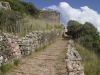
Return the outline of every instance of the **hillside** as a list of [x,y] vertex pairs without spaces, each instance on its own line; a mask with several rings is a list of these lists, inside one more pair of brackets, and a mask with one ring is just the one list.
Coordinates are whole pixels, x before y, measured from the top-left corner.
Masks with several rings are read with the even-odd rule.
[[[61,39],[57,39],[60,38],[61,38],[63,30],[62,31],[62,27],[60,23],[60,13],[56,11],[48,10],[42,10],[42,11],[36,7],[35,6],[33,3],[29,2],[24,2],[21,0],[0,0],[0,62],[0,74],[8,72],[9,69],[11,69],[11,70],[8,74],[8,75],[19,74],[25,75],[38,74],[59,75],[69,73],[69,75],[81,75],[84,70],[85,72],[85,74],[88,75],[99,75],[100,73],[99,71],[100,67],[99,65],[100,61],[100,35],[99,33],[93,24],[89,22],[82,24],[74,20],[70,20],[68,23],[67,30],[68,28],[68,32],[65,32],[70,36],[65,36]],[[68,53],[65,52],[69,52],[69,55],[70,56],[71,56],[72,61],[70,62],[66,60],[66,59],[70,58],[68,56],[64,56],[68,54]],[[70,39],[74,40],[72,45],[69,43],[71,42],[66,42]],[[66,43],[68,43],[67,51],[65,51],[66,45]],[[78,59],[79,54],[81,55],[80,59]],[[82,62],[81,68],[79,67],[81,63],[82,60]],[[74,41],[75,43],[75,47],[77,48],[74,48]],[[13,68],[11,67],[14,66],[14,70],[12,71]],[[32,55],[31,54],[33,53],[32,57],[28,55]],[[45,48],[45,52],[40,50],[44,50]],[[29,57],[27,58],[23,58],[27,56]],[[55,43],[53,42],[56,40],[57,40]],[[67,68],[66,66],[65,64],[67,64]],[[15,65],[17,66],[19,67],[15,67]],[[54,43],[51,45],[49,44]],[[23,60],[20,62],[18,61]],[[76,51],[77,49],[78,51],[78,52]],[[18,65],[19,63],[20,67]],[[83,64],[84,68],[82,66]],[[32,63],[35,62],[37,63]],[[32,71],[29,70],[31,69]],[[77,62],[76,60],[77,58]]]
[[[21,1],[22,0],[0,0],[1,2],[1,7],[2,5],[4,6],[0,11],[0,30],[2,30],[4,32],[11,33],[15,35],[22,36],[24,36],[31,31],[40,30],[48,30],[57,28],[59,28],[57,29],[62,28],[60,24],[56,24],[51,22],[44,21],[40,16],[40,9],[38,9],[38,8],[34,6],[34,4],[29,2],[29,3]],[[7,2],[2,2],[5,1]],[[8,9],[6,8],[9,7]]]
[[[49,12],[51,15],[50,14],[49,16],[52,16],[52,12],[55,15],[49,19],[48,16],[45,18],[48,18],[48,21],[45,20],[40,17],[40,11],[39,9],[35,7],[33,3],[22,2],[21,0],[0,0],[0,75],[4,74],[13,69],[18,66],[19,62],[22,60],[24,60],[24,57],[29,56],[33,53],[37,53],[41,50],[45,48],[59,38],[61,38],[62,31],[62,27],[60,23],[60,14],[55,11],[51,11]],[[56,58],[56,52],[58,49],[59,51],[56,59],[53,63],[52,64],[48,63],[47,65],[58,66],[57,67],[58,70],[59,67],[60,66],[55,64],[57,59],[58,62],[57,63],[65,63],[64,64],[66,63],[62,62],[63,58],[64,58],[62,54],[59,53],[64,51],[66,50],[64,50],[66,43],[65,45],[66,41],[61,40],[57,41],[58,43],[50,47],[52,48],[47,50],[45,52],[50,54],[53,52],[50,50],[54,50],[54,55]],[[64,46],[61,46],[60,49],[59,48],[60,42],[63,42]],[[31,61],[31,56],[30,59],[30,60],[26,60],[26,62],[31,63],[31,62],[34,63]],[[66,70],[63,64],[61,64],[62,66],[62,70],[63,68],[65,72]],[[58,59],[60,56],[60,55],[62,56],[60,62],[58,61]],[[52,66],[49,66],[50,68],[46,67],[44,68],[48,68],[48,72],[51,72],[49,71]],[[30,70],[31,67],[27,68],[27,64],[25,63],[27,69]],[[56,24],[55,21],[52,21],[57,19],[58,20]],[[52,20],[49,23],[49,21],[51,18]],[[41,67],[41,64],[38,64],[35,66],[40,65]],[[46,56],[45,56],[44,59],[48,57]],[[34,56],[33,54],[32,58],[34,58]],[[46,10],[47,15],[48,15],[48,13]],[[55,66],[53,69],[55,69],[56,70]],[[41,57],[40,55],[37,57]],[[32,69],[36,69],[34,68],[32,67]],[[59,74],[59,70],[57,71]],[[56,48],[54,47],[57,47],[57,50],[56,49]],[[39,62],[41,61],[36,60]],[[58,16],[58,17],[55,16],[59,15]],[[52,18],[55,17],[55,19]],[[54,48],[55,48],[55,49],[51,49]],[[52,60],[51,58],[50,61]],[[37,72],[38,74],[38,69]],[[34,72],[36,71],[31,71]],[[56,71],[54,71],[55,72],[56,74]],[[52,56],[51,54],[50,56]],[[34,60],[36,59],[32,59]],[[41,69],[40,67],[39,69]],[[63,51],[62,50],[63,48]]]
[[[22,0],[0,0],[1,1],[9,2],[10,5],[12,10],[11,12],[15,11],[16,12],[20,13],[22,17],[23,15],[24,14],[30,15],[36,18],[38,17],[40,10],[36,7],[35,7],[33,3],[29,2],[29,3],[21,1]],[[16,13],[15,12],[15,14],[16,14]]]
[[83,47],[80,45],[76,43],[76,48],[80,54],[82,58],[82,64],[84,67],[84,71],[86,75],[100,75],[100,59],[99,55],[98,55],[94,52],[85,48],[86,47]]

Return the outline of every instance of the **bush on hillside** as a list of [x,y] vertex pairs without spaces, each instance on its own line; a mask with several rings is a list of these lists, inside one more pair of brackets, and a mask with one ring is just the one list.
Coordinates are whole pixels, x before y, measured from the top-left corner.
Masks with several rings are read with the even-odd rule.
[[39,14],[40,9],[39,11],[39,9],[35,7],[33,3],[30,3],[24,2],[20,0],[0,0],[0,1],[4,1],[9,2],[10,5],[12,10],[0,10],[0,30],[4,31],[5,32],[16,33],[20,32],[21,27],[20,29],[20,27],[24,26],[23,25],[21,26],[17,25],[19,24],[19,21],[23,20],[26,14],[27,15],[32,16],[34,18],[38,18]]
[[34,6],[34,4],[30,2],[29,3],[21,1],[22,0],[0,0],[0,1],[4,1],[9,2],[10,5],[12,10],[17,11],[21,13],[25,13],[34,17],[37,18],[39,15],[40,10]]
[[91,50],[93,50],[98,53],[99,51],[100,53],[100,38],[99,33],[95,27],[94,26],[94,25],[88,22],[87,22],[84,24],[82,24],[76,21],[72,20],[71,19],[68,23],[68,24],[67,28],[69,33],[71,33],[72,37],[72,39],[73,39],[79,43],[83,46]]
[[23,16],[20,12],[10,11],[0,10],[0,30],[1,30],[9,32],[14,32],[18,31],[18,25],[16,25],[19,20],[22,19],[22,15]]
[[33,16],[36,18],[39,16],[40,10],[35,7],[33,3],[29,2],[30,3],[25,2],[21,2],[21,3],[25,8],[28,14],[32,15]]

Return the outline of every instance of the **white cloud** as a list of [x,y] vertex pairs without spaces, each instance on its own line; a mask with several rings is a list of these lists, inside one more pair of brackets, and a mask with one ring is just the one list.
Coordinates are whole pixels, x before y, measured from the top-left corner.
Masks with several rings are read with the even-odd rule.
[[91,9],[87,6],[80,7],[79,9],[74,8],[69,5],[69,4],[65,2],[61,2],[59,5],[59,6],[54,5],[44,8],[47,9],[56,10],[60,12],[61,13],[61,17],[63,18],[65,24],[67,25],[67,22],[70,20],[75,20],[83,24],[84,23],[87,21],[93,24],[94,26],[95,24],[95,26],[98,30],[100,33],[100,24],[99,26],[100,22],[100,14],[99,14],[95,11],[92,9]]

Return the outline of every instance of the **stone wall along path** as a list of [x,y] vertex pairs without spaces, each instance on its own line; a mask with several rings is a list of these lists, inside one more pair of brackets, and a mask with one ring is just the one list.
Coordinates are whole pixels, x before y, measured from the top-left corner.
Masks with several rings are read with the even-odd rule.
[[67,68],[67,70],[69,75],[85,75],[83,65],[82,67],[81,62],[82,60],[80,55],[77,51],[75,47],[74,42],[73,40],[69,40],[68,45],[68,49],[66,55],[68,58],[69,59],[66,59],[67,66],[66,64]]
[[66,53],[66,49],[67,41],[62,39],[57,40],[55,43],[54,43],[48,46],[45,50],[41,51],[36,54],[32,54],[34,55],[28,57],[24,59],[22,59],[22,60],[17,68],[14,68],[13,70],[6,74],[7,75],[67,75],[66,70],[66,64],[64,60],[65,58]]

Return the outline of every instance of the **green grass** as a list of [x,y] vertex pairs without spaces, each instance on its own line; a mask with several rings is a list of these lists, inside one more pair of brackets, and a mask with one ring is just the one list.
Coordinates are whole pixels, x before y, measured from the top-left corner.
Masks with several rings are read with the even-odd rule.
[[38,52],[45,49],[48,45],[49,44],[45,45],[42,47],[38,47],[40,48],[35,49],[35,52]]
[[41,63],[41,64],[36,65],[39,67],[43,67],[45,65]]
[[20,61],[19,59],[14,59],[13,61],[15,66],[18,66]]
[[[7,29],[9,29],[11,32],[9,32],[9,33],[22,37],[26,35],[27,34],[32,31],[36,31],[43,30],[44,31],[45,30],[58,29],[62,29],[62,26],[59,24],[47,22],[41,19],[35,19],[29,16],[26,16],[25,18],[21,20],[16,24],[15,23],[14,28],[12,27],[13,28],[9,28],[11,27],[7,28],[7,26],[3,26],[3,30],[2,28],[3,32],[7,32],[8,33]],[[12,24],[12,26],[13,26],[13,25]],[[14,31],[16,32],[13,32]]]
[[33,54],[32,49],[29,54],[30,55],[32,55]]
[[55,42],[57,40],[53,41],[43,46],[36,49],[35,48],[35,52],[40,52],[40,51],[45,49],[51,44]]
[[17,66],[18,66],[18,65],[20,61],[19,59],[14,59],[13,62],[13,65],[12,64],[10,63],[3,64],[0,68],[1,74],[0,75],[3,75],[9,71],[13,68],[13,66],[14,65]]
[[2,74],[3,74],[9,71],[12,67],[13,66],[9,63],[10,64],[5,64],[0,67],[1,73]]
[[83,47],[78,44],[74,44],[76,45],[76,48],[80,54],[82,58],[82,63],[84,67],[85,74],[88,75],[100,75],[100,57],[96,54],[95,53],[95,52],[89,50]]

